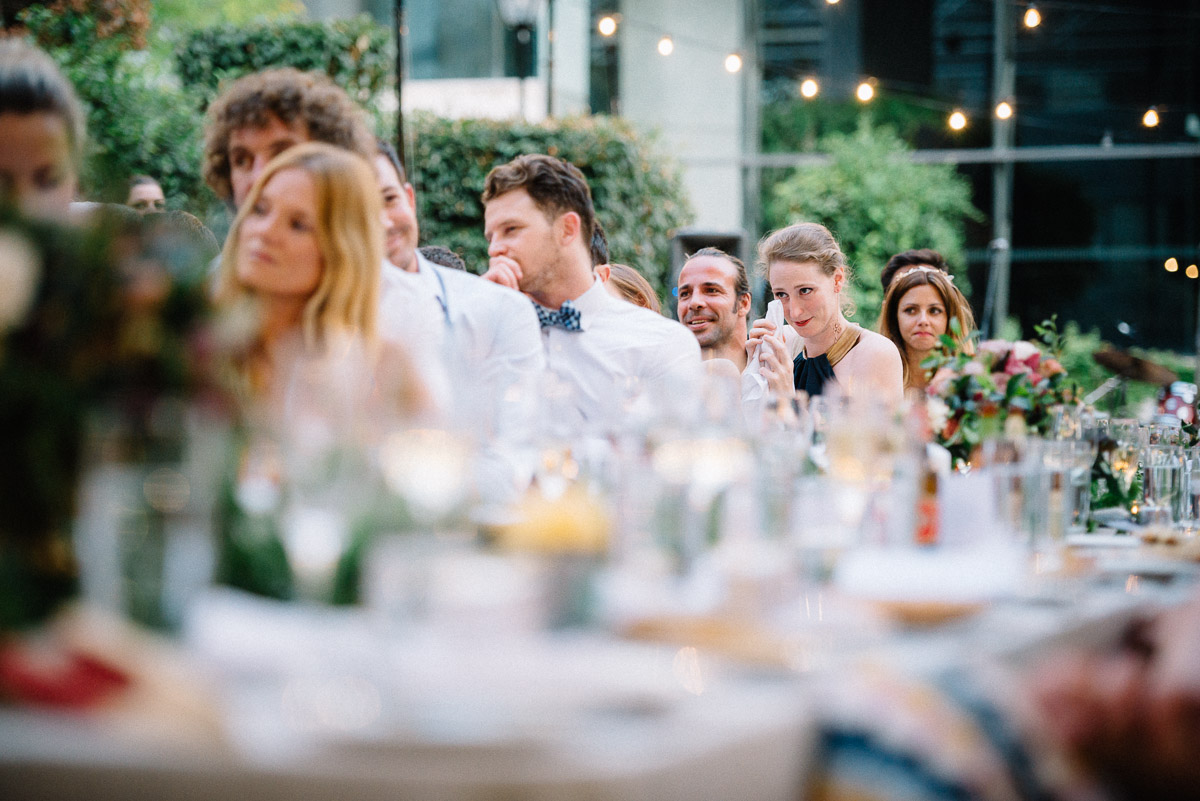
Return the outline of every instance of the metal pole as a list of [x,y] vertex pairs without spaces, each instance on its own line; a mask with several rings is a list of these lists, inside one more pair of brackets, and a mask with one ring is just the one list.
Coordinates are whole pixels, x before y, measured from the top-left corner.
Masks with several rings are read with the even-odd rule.
[[[993,167],[993,226],[991,276],[989,281],[994,291],[992,307],[992,336],[998,335],[1008,315],[1012,233],[1011,229],[1013,166],[1011,152],[1014,142],[1014,118],[1000,119],[993,114],[992,147],[997,157]],[[1015,88],[1015,62],[1013,56],[1013,33],[1009,0],[994,0],[993,107],[993,111],[1001,101],[1013,103]]]
[[547,118],[554,118],[554,98],[553,89],[555,40],[557,35],[554,26],[554,0],[549,0],[547,4],[547,33],[546,37],[547,47],[546,74],[546,90]]
[[408,164],[405,149],[404,122],[404,115],[402,103],[402,87],[404,72],[404,50],[403,43],[407,32],[404,17],[404,0],[395,0],[394,9],[395,65],[396,122],[396,150],[402,166],[407,170]]
[[[761,0],[747,0],[744,4],[743,21],[742,50],[744,59],[742,84],[743,100],[742,152],[752,157],[757,156],[761,150],[761,60],[759,48],[761,20]],[[743,242],[744,252],[738,255],[747,262],[761,231],[761,167],[756,164],[743,164],[743,215],[742,227],[749,239]],[[753,295],[765,309],[765,300],[761,300],[761,293],[755,291]]]
[[[1195,370],[1193,378],[1193,382],[1200,386],[1200,281],[1198,281],[1197,297],[1196,302],[1197,306],[1196,311],[1197,316],[1196,320],[1195,341]],[[1195,258],[1200,259],[1200,244],[1198,244],[1193,254]]]

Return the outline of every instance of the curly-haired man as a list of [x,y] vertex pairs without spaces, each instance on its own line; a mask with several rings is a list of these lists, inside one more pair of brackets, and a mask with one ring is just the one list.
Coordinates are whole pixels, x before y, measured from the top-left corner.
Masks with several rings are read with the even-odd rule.
[[242,77],[229,86],[209,108],[206,129],[203,172],[205,180],[217,195],[235,209],[240,206],[257,176],[272,158],[292,146],[307,141],[325,142],[357,153],[370,163],[375,151],[375,140],[363,112],[344,91],[324,75],[285,68],[263,71]]

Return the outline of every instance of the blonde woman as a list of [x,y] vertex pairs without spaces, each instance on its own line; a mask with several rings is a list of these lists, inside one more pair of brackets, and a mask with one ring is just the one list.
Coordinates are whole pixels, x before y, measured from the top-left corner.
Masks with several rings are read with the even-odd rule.
[[[930,266],[918,265],[900,268],[890,284],[878,322],[879,333],[893,341],[900,353],[903,361],[905,390],[925,391],[929,377],[920,363],[941,346],[941,337],[949,333],[960,347],[970,347],[969,337],[975,327],[972,311],[966,299],[953,283],[952,277]],[[950,320],[958,320],[958,333],[953,333]]]
[[[325,143],[305,143],[289,148],[269,162],[250,188],[230,231],[222,255],[216,295],[219,306],[233,313],[254,309],[252,333],[235,362],[249,420],[228,499],[218,571],[219,581],[268,596],[289,597],[297,587],[326,598],[333,565],[313,562],[296,521],[304,506],[335,509],[344,518],[351,494],[363,486],[360,460],[329,457],[368,449],[400,419],[429,411],[423,387],[402,350],[380,346],[377,324],[384,239],[380,190],[374,170],[362,157]],[[284,508],[276,536],[264,537],[247,520],[263,511],[253,504],[276,504],[286,483],[292,507]],[[347,552],[348,526],[326,526],[330,540],[320,547]]]
[[798,389],[813,395],[825,394],[833,384],[846,397],[879,401],[896,406],[903,398],[903,367],[896,346],[885,337],[849,322],[844,313],[848,306],[849,268],[835,239],[825,226],[814,223],[798,223],[771,233],[758,244],[758,256],[773,298],[781,303],[785,322],[800,336],[800,353],[788,353],[776,324],[764,319],[754,323],[747,346],[751,353],[764,341],[759,370],[773,392],[782,397]]
[[259,314],[258,328],[243,365],[253,389],[266,389],[272,381],[279,351],[295,338],[306,352],[318,352],[343,339],[359,339],[369,350],[377,348],[377,317],[383,237],[379,194],[374,174],[366,162],[354,154],[326,144],[308,143],[290,148],[270,162],[251,189],[232,226],[222,255],[217,294],[218,303],[229,307],[253,299]]

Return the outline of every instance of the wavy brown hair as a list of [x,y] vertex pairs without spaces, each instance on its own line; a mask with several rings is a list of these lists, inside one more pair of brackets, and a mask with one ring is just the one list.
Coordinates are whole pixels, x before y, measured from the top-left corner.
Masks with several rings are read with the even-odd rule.
[[522,189],[527,192],[538,208],[549,220],[569,211],[577,212],[581,220],[581,239],[590,249],[596,227],[594,206],[589,186],[582,172],[572,164],[561,159],[539,154],[525,154],[491,170],[486,178],[482,201],[485,205],[493,199],[508,192]]
[[[879,333],[888,338],[895,344],[902,358],[905,388],[910,385],[909,350],[900,333],[898,322],[899,309],[904,295],[914,288],[923,285],[929,285],[939,294],[946,312],[947,332],[959,346],[971,352],[971,334],[976,326],[970,304],[962,293],[954,284],[950,276],[936,269],[925,267],[909,267],[900,269],[893,279],[884,300],[877,326]],[[955,335],[950,325],[952,320],[959,320],[960,333]]]
[[376,143],[364,113],[342,89],[321,73],[300,71],[293,68],[281,68],[254,73],[240,78],[228,87],[209,108],[205,134],[203,175],[206,182],[223,201],[232,202],[233,193],[230,180],[229,143],[232,132],[237,129],[264,127],[274,116],[289,127],[300,122],[309,141],[323,142],[354,152],[370,162],[376,153]]

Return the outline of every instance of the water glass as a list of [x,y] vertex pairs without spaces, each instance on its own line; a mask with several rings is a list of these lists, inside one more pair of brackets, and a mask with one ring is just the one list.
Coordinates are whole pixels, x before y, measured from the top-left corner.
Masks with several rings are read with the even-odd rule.
[[1200,445],[1183,450],[1184,517],[1188,534],[1195,535],[1200,529]]
[[1050,407],[1049,412],[1051,420],[1050,437],[1055,440],[1073,440],[1080,439],[1083,435],[1083,422],[1082,407],[1078,404],[1057,404]]
[[1085,531],[1090,509],[1091,483],[1091,473],[1097,450],[1096,443],[1085,440],[1060,440],[1046,442],[1044,464],[1050,472],[1050,492],[1051,516],[1050,523],[1052,531],[1060,530],[1067,533],[1079,533]]
[[1183,478],[1184,461],[1182,448],[1171,445],[1148,445],[1144,452],[1144,477],[1142,515],[1143,522],[1177,528],[1183,518],[1184,498]]

